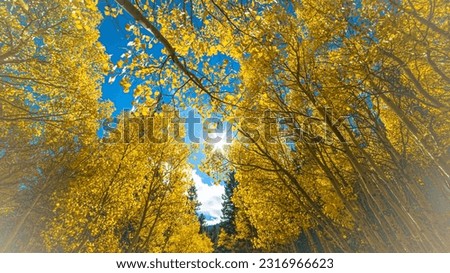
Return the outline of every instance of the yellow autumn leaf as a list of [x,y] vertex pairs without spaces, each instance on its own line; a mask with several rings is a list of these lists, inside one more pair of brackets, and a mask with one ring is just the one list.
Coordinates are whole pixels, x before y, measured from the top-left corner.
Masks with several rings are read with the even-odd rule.
[[123,89],[123,92],[126,93],[128,93],[131,86],[131,83],[129,79],[125,77],[120,81],[120,84]]

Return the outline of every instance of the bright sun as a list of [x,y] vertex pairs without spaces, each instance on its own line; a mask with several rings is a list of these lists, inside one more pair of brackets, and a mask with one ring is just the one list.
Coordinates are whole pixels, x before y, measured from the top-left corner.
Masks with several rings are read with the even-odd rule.
[[217,152],[224,153],[224,148],[227,144],[228,145],[226,138],[223,134],[218,134],[217,137],[221,139],[218,142],[213,144],[213,152]]

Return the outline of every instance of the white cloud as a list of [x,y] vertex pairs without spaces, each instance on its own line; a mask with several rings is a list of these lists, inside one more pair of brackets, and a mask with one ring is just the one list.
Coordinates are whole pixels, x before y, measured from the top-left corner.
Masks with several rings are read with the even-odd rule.
[[201,177],[197,174],[196,170],[192,170],[191,174],[195,184],[197,190],[198,200],[201,204],[199,211],[199,213],[202,213],[206,216],[208,216],[212,219],[205,221],[209,225],[213,225],[219,223],[222,215],[221,208],[222,210],[222,196],[224,193],[224,187],[221,185],[210,185],[203,183]]

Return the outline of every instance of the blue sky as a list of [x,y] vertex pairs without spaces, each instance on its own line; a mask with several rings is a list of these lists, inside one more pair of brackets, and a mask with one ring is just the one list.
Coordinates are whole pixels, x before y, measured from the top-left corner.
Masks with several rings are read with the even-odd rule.
[[[207,224],[215,224],[220,221],[222,204],[222,195],[224,191],[223,185],[215,185],[212,179],[204,173],[199,170],[198,166],[205,155],[200,151],[193,151],[189,161],[195,167],[192,171],[192,177],[197,188],[198,199],[202,204],[198,213],[202,213],[205,215]],[[129,41],[126,37],[125,25],[133,19],[127,14],[114,18],[106,15],[99,27],[100,35],[100,41],[105,47],[107,52],[110,56],[111,61],[115,63],[119,60],[121,55],[125,52]],[[108,83],[109,77],[106,77],[102,87],[102,99],[112,101],[115,107],[114,116],[116,116],[125,110],[129,110],[132,108],[133,92],[124,93],[117,80],[112,83]],[[194,132],[196,136],[202,137],[202,125],[194,126]],[[103,10],[104,3],[100,2],[100,9]],[[151,50],[160,50],[157,46]]]

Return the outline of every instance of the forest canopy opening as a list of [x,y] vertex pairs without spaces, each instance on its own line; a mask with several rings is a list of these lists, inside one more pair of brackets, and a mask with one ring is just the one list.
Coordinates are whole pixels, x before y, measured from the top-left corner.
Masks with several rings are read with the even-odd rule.
[[[449,114],[449,2],[444,0],[421,1],[323,0],[282,1],[112,0],[5,0],[0,3],[0,157],[0,243],[2,252],[413,252],[449,252],[450,242]],[[209,190],[212,198],[204,198]]]

